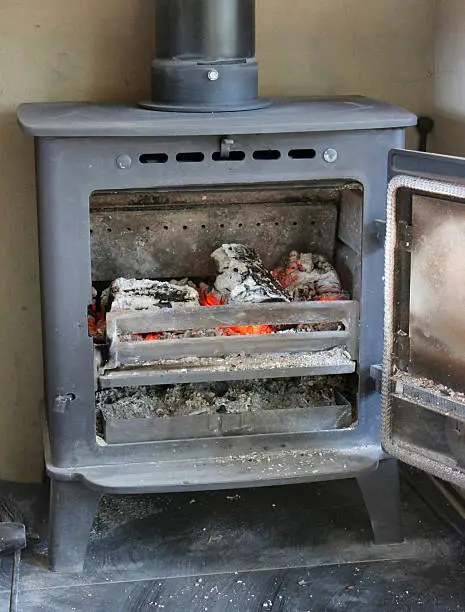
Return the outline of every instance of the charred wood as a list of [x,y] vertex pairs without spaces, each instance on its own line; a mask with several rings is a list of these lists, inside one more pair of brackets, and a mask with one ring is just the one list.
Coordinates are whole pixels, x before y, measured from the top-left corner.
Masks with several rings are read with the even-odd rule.
[[215,282],[215,288],[226,303],[255,303],[280,301],[285,302],[290,301],[288,294],[274,277],[264,266],[259,256],[253,249],[241,244],[224,244],[211,254],[215,261],[219,272]]
[[299,253],[293,250],[284,260],[282,264],[274,270],[273,275],[291,296],[294,301],[325,300],[340,300],[347,299],[347,294],[343,291],[339,277],[333,266],[322,255],[310,253]]

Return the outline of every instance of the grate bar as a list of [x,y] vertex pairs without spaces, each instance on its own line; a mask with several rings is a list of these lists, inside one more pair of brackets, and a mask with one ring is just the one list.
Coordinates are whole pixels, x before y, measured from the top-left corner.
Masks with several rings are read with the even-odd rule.
[[176,340],[163,340],[128,342],[120,342],[112,348],[111,355],[117,365],[141,365],[164,359],[173,359],[193,357],[221,357],[231,354],[238,354],[255,355],[263,353],[277,353],[316,352],[346,345],[351,335],[345,331],[338,332],[303,332],[296,334],[279,334],[197,338],[192,338]]
[[[286,304],[278,303],[202,308],[163,309],[148,311],[109,313],[107,317],[107,332],[110,343],[110,355],[109,368],[150,364],[158,361],[183,358],[222,357],[235,354],[254,355],[265,353],[311,353],[330,349],[340,346],[347,346],[351,355],[355,360],[358,335],[358,303],[350,301],[325,303],[305,302]],[[342,331],[325,331],[239,336],[224,336],[143,341],[132,341],[127,339],[127,335],[162,331],[182,331],[188,329],[211,329],[225,327],[264,324],[268,323],[285,325],[325,323],[343,321],[346,328]]]
[[108,370],[100,374],[98,381],[100,389],[131,386],[135,387],[139,386],[162,385],[223,381],[275,378],[336,375],[353,373],[356,369],[356,362],[345,356],[341,355],[335,356],[317,352],[312,354],[282,355],[274,355],[275,361],[272,367],[265,361],[257,364],[257,359],[250,358],[220,359],[204,361],[200,359],[192,363],[187,363],[181,360],[177,363],[170,362],[154,367],[137,367]]
[[143,333],[192,329],[213,329],[225,326],[243,326],[263,324],[274,325],[316,324],[321,323],[342,322],[346,326],[358,316],[358,303],[354,301],[339,301],[335,302],[309,302],[246,304],[198,308],[188,307],[169,309],[161,309],[154,311],[136,311],[108,312],[107,317],[107,326],[110,335],[116,333],[120,334]]

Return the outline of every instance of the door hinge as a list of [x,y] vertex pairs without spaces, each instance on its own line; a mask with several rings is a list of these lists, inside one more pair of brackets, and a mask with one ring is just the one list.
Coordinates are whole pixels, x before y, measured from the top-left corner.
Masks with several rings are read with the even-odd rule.
[[375,364],[377,365],[372,365],[370,368],[370,376],[374,382],[375,386],[376,392],[381,393],[382,380],[383,372],[383,368],[381,364]]
[[55,397],[53,403],[53,411],[56,413],[64,414],[69,408],[76,398],[76,396],[73,392],[68,394]]
[[379,244],[383,246],[384,246],[386,237],[386,220],[380,219],[375,219],[373,222],[376,238]]

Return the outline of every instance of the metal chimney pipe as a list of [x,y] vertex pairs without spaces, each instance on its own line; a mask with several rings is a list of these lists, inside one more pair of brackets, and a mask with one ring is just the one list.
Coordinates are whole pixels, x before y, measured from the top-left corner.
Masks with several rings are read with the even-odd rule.
[[255,56],[255,0],[156,0],[156,58],[152,64],[152,101],[142,105],[147,108],[170,111],[201,112],[230,111],[255,109],[266,106],[268,102],[258,98],[258,66]]

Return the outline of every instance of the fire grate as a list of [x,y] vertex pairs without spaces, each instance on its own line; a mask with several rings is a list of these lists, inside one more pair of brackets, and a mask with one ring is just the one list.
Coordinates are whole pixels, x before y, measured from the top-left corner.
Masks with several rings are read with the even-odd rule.
[[[115,376],[117,369],[131,380],[131,384],[168,384],[186,381],[186,375],[189,370],[196,373],[195,381],[201,381],[199,367],[202,358],[225,358],[240,354],[245,367],[234,370],[225,378],[233,378],[269,377],[272,369],[268,360],[274,358],[278,367],[283,369],[281,376],[291,375],[293,369],[291,361],[286,368],[286,355],[303,369],[315,367],[315,353],[343,346],[346,354],[338,352],[334,354],[335,363],[331,365],[331,360],[322,360],[327,374],[341,373],[341,364],[337,359],[345,356],[345,372],[354,372],[357,357],[359,308],[356,301],[339,301],[335,302],[313,302],[275,303],[219,306],[212,308],[181,308],[148,312],[108,312],[107,317],[107,335],[111,339],[110,360],[103,370],[112,374],[100,377],[101,387],[116,385],[123,378]],[[223,326],[320,324],[341,322],[344,330],[279,333],[265,335],[205,337],[147,341],[143,342],[127,340],[128,335],[150,333],[160,331],[180,331],[188,329],[211,329]],[[247,369],[247,357],[265,354],[270,358],[262,361],[250,359]],[[207,367],[203,372],[204,380],[212,379]],[[133,369],[129,376],[127,369],[128,365]],[[137,366],[143,369],[138,375]]]

